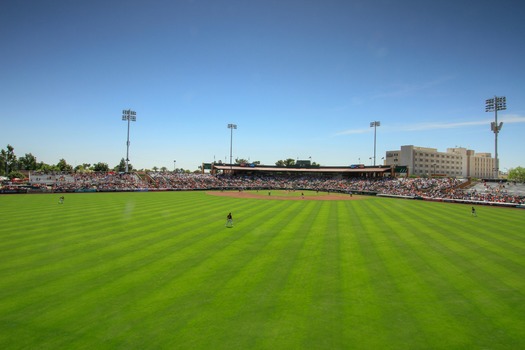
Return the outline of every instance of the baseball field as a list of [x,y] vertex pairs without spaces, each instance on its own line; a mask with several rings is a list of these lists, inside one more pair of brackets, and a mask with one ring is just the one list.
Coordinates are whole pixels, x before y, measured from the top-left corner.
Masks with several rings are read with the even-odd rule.
[[[476,216],[472,216],[470,205],[307,192],[264,191],[240,193],[178,192],[65,194],[64,204],[59,204],[59,195],[5,195],[0,197],[0,348],[7,349],[525,349],[525,210],[476,205]],[[234,226],[226,227],[226,215],[232,212]]]

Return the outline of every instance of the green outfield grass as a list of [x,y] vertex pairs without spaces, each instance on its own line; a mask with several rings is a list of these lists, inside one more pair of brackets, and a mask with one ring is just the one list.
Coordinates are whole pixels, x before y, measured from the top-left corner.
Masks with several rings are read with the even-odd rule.
[[[202,192],[122,193],[66,194],[64,205],[57,204],[59,195],[0,195],[0,349],[493,349],[525,349],[525,210],[477,206],[477,217],[472,217],[468,205],[370,197],[361,200],[319,201],[282,201],[217,197]],[[234,228],[224,227],[228,211],[234,215]]]
[[243,192],[252,194],[256,194],[260,195],[264,197],[269,194],[270,196],[287,197],[292,197],[290,198],[298,197],[313,198],[329,194],[333,196],[340,197],[345,197],[349,194],[342,193],[321,191],[312,191],[290,190],[270,190],[272,191],[264,190],[259,191],[253,190],[243,191]]

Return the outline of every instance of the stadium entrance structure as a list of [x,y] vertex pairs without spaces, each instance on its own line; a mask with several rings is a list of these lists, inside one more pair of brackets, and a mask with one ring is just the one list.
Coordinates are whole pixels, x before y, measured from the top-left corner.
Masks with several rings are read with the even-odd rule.
[[318,166],[304,167],[298,166],[286,167],[249,164],[212,164],[211,173],[214,175],[220,172],[234,176],[245,175],[249,176],[254,175],[266,176],[270,175],[292,175],[303,176],[307,175],[345,178],[359,178],[366,177],[370,178],[383,177],[395,177],[395,169],[390,166],[366,166],[362,165],[356,166]]

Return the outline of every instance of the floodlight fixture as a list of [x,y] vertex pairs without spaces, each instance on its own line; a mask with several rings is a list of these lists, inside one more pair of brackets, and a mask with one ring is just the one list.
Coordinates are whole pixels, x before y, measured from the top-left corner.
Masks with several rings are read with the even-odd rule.
[[374,122],[370,122],[370,127],[373,127],[374,129],[374,153],[373,160],[374,158],[373,164],[375,167],[376,163],[376,128],[380,126],[380,121],[372,121]]
[[495,158],[494,177],[495,179],[499,178],[499,170],[498,147],[498,135],[503,125],[501,121],[498,125],[497,112],[501,110],[506,110],[506,96],[494,96],[494,98],[486,99],[485,104],[485,112],[494,112],[495,117],[495,121],[491,123],[491,131],[494,132],[495,138]]
[[232,147],[233,133],[233,129],[237,129],[237,125],[235,124],[228,124],[227,126],[230,130],[231,131],[230,140],[230,171],[232,171]]
[[127,129],[127,148],[126,159],[125,172],[128,173],[129,171],[129,149],[130,143],[129,139],[130,129],[130,123],[131,121],[135,122],[136,120],[136,112],[129,109],[127,110],[123,110],[122,113],[122,120],[128,122]]

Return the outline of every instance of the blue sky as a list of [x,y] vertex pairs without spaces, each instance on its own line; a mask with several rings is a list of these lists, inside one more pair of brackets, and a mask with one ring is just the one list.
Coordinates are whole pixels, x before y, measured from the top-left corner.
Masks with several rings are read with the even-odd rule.
[[225,1],[221,0],[125,1],[26,1],[4,1],[0,7],[0,149],[11,143],[19,157],[29,152],[45,163],[56,164],[62,157],[70,164],[105,162],[114,167],[126,154],[127,123],[121,120],[122,110],[130,108],[137,112],[137,121],[130,125],[130,161],[135,168],[174,167],[195,170],[202,162],[229,161],[230,139],[229,122],[239,126],[233,133],[233,156],[272,165],[279,159],[310,159],[322,165],[370,164],[375,138],[370,122],[381,121],[377,134],[377,162],[387,152],[409,144],[441,150],[457,146],[494,154],[494,135],[489,128],[495,114],[485,112],[485,99],[495,96],[507,96],[507,110],[498,113],[498,121],[504,121],[498,144],[501,170],[525,165],[524,145],[525,125],[525,5],[522,1],[469,1],[305,0]]

